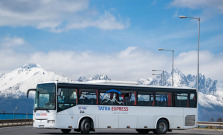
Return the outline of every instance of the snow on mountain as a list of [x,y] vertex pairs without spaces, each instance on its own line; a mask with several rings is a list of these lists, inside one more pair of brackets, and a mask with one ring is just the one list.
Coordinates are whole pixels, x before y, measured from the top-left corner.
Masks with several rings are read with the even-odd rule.
[[109,81],[112,79],[110,78],[105,74],[100,74],[102,75],[97,74],[92,76],[91,76],[88,78],[84,76],[82,76],[77,79],[78,82],[85,82],[90,81],[103,80]]
[[[210,78],[209,78],[207,79],[206,80],[206,87],[202,86],[199,93],[199,102],[201,106],[210,107],[208,108],[213,108],[214,105],[221,106],[222,106],[223,109],[223,83],[222,81],[210,80]],[[205,88],[202,88],[203,87]]]
[[21,67],[16,69],[13,71],[12,72],[0,75],[0,95],[3,96],[13,96],[18,98],[20,96],[26,94],[27,90],[31,88],[35,88],[37,83],[50,81],[54,81],[71,82],[72,80],[66,77],[59,75],[56,74],[52,72],[44,70],[40,65],[36,64],[26,64]]
[[137,81],[137,82],[139,85],[143,85],[147,84],[148,85],[153,85],[151,84],[153,80],[153,78],[144,79],[142,78]]

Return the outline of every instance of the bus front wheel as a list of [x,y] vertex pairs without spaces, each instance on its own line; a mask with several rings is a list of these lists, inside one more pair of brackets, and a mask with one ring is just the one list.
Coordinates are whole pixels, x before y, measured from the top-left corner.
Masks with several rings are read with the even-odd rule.
[[146,134],[151,130],[143,129],[136,129],[136,131],[140,134]]
[[71,129],[61,129],[62,133],[66,134],[70,133]]
[[90,132],[91,128],[91,124],[89,119],[88,118],[84,118],[81,123],[80,125],[80,129],[81,133],[88,134]]
[[156,129],[153,131],[155,134],[166,134],[167,130],[168,132],[169,126],[167,120],[163,119],[159,119],[161,120],[158,120]]

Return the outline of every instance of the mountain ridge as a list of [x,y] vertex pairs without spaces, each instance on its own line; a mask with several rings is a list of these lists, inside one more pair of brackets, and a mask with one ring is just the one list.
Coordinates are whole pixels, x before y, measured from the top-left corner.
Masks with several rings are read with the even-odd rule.
[[37,83],[45,82],[50,81],[55,81],[72,82],[72,80],[64,76],[59,75],[47,70],[43,69],[40,65],[36,64],[26,64],[21,67],[16,69],[9,73],[3,74],[0,77],[0,87],[1,85],[0,91],[0,95],[3,96],[13,96],[18,97],[27,93],[25,92],[30,88],[35,88]]

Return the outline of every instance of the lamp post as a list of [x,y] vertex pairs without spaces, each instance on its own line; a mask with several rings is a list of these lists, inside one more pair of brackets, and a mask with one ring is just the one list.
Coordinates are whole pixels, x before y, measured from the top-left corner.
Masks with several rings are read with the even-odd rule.
[[174,82],[173,77],[174,79],[174,50],[169,50],[160,48],[157,50],[162,51],[171,51],[172,53],[172,86],[174,86]]
[[164,70],[151,70],[154,71],[161,71],[163,73],[159,74],[151,74],[154,75],[161,75],[161,85],[164,85]]
[[162,71],[162,73],[160,74],[151,74],[154,75],[160,75],[161,77],[161,86],[163,86],[163,84],[164,78],[163,80],[164,76],[164,71],[162,70],[151,70],[154,71]]
[[200,17],[191,17],[181,16],[178,18],[184,19],[185,18],[189,18],[198,20],[198,42],[197,55],[197,92],[199,89],[199,45],[200,31]]

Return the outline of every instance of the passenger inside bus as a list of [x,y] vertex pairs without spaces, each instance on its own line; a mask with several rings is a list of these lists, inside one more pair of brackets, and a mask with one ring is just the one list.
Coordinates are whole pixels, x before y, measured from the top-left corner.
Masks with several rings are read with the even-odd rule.
[[136,104],[135,101],[135,94],[131,92],[127,92],[129,93],[125,93],[122,95],[123,99],[123,104],[126,105],[135,105]]
[[131,93],[125,93],[124,98],[124,105],[129,105],[130,101],[130,97],[129,94]]

